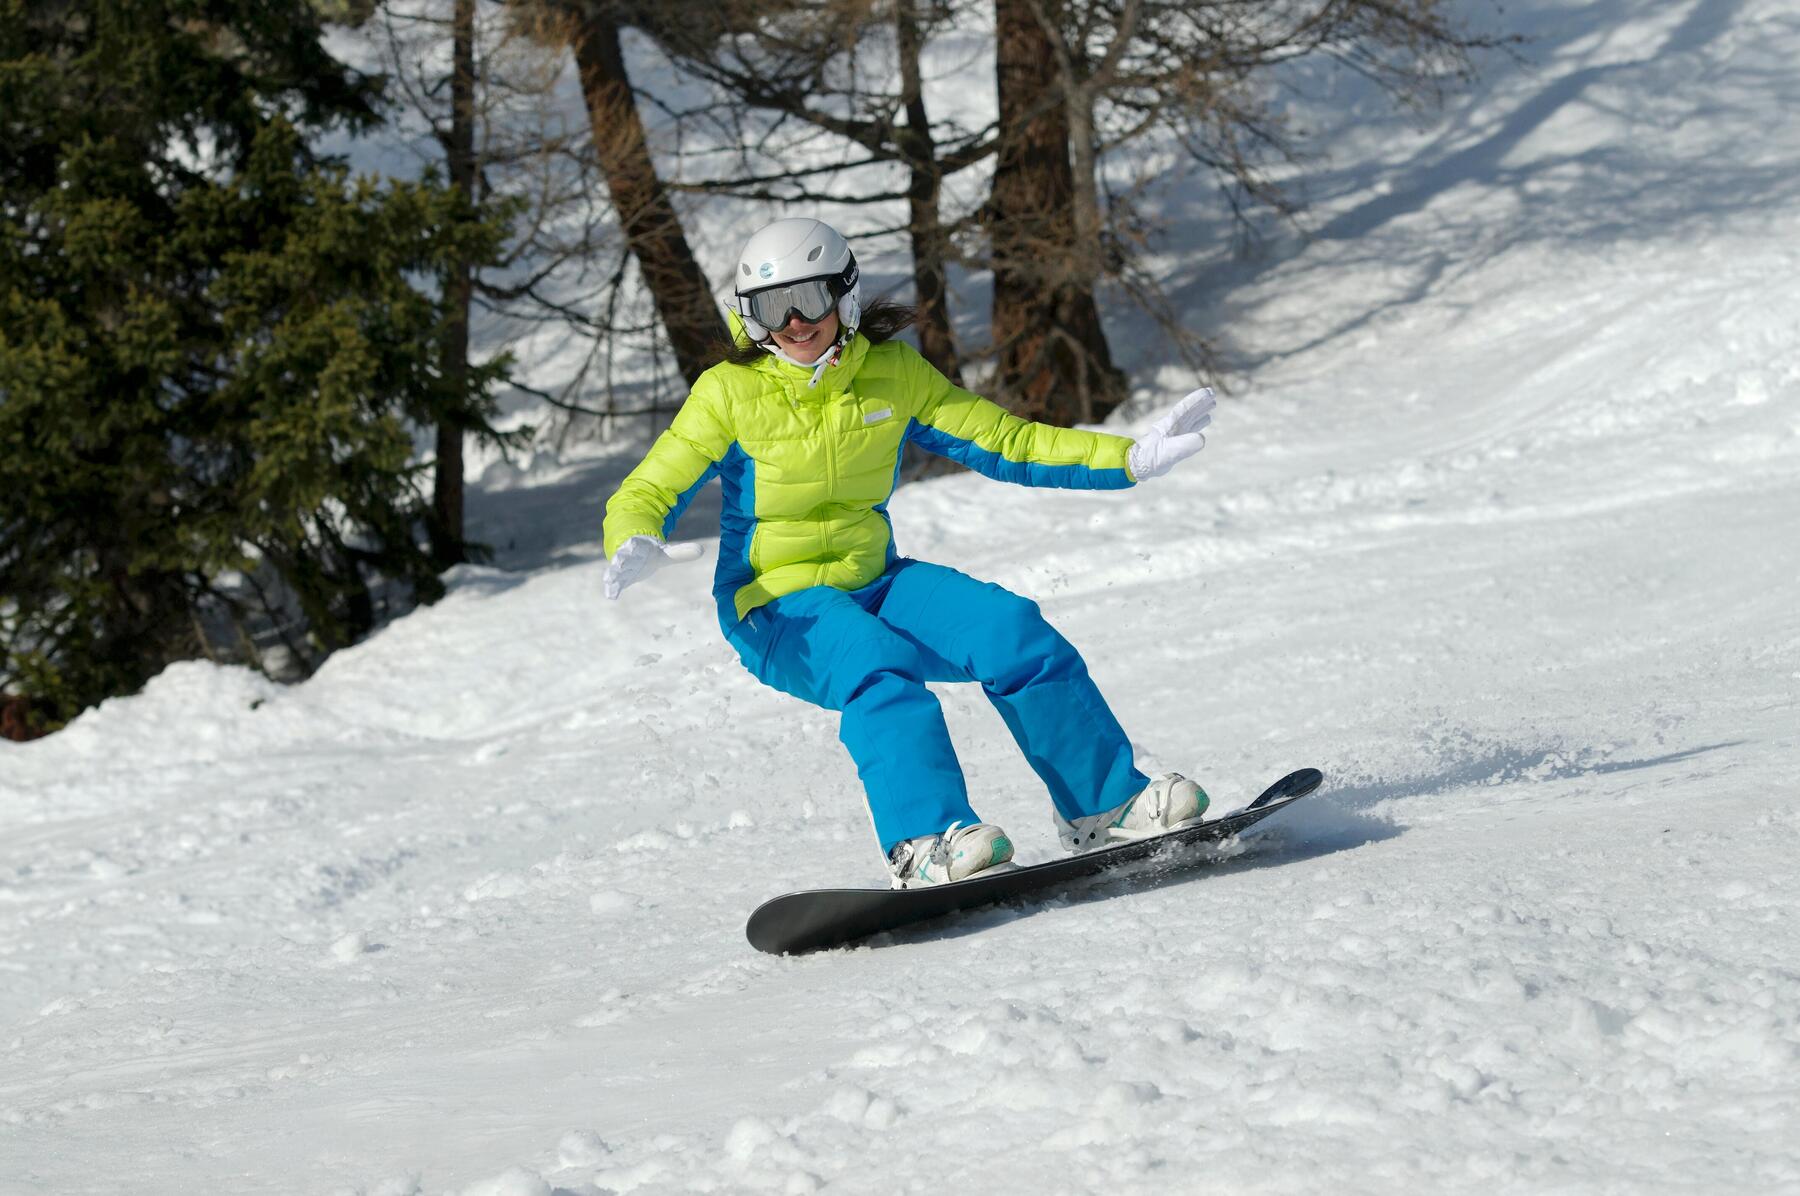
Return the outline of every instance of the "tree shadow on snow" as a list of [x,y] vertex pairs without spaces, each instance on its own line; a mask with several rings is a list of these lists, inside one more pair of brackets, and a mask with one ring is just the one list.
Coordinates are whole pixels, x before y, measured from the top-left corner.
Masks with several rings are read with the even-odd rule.
[[[528,572],[554,565],[579,563],[597,558],[601,545],[601,527],[605,503],[642,454],[623,451],[563,470],[563,476],[555,482],[507,486],[471,486],[468,491],[468,537],[491,547],[495,569],[511,572]],[[710,481],[684,511],[675,531],[674,539],[717,536],[721,505],[719,484]]]
[[[1549,4],[1514,6],[1500,32],[1524,35],[1518,63],[1499,56],[1486,62],[1474,95],[1452,98],[1442,119],[1401,159],[1314,163],[1297,187],[1329,214],[1255,241],[1252,254],[1204,247],[1242,244],[1242,231],[1213,209],[1202,188],[1191,188],[1162,214],[1196,251],[1178,252],[1167,286],[1172,302],[1202,332],[1214,331],[1228,368],[1241,373],[1359,332],[1384,312],[1415,304],[1462,274],[1519,245],[1589,246],[1682,239],[1740,213],[1789,207],[1800,197],[1800,171],[1757,151],[1754,133],[1771,114],[1800,105],[1800,75],[1759,67],[1737,51],[1744,0],[1699,3],[1636,51],[1615,47],[1616,36],[1649,28],[1641,2],[1609,0],[1580,6]],[[1297,339],[1252,355],[1229,341],[1232,323],[1261,304],[1319,284],[1356,261],[1379,265],[1392,281],[1336,327],[1297,330]],[[1401,128],[1386,105],[1333,96],[1347,128],[1371,122]],[[1586,121],[1615,122],[1599,140],[1586,134]],[[1306,248],[1323,244],[1331,251],[1306,255]],[[1430,209],[1431,220],[1410,219]]]

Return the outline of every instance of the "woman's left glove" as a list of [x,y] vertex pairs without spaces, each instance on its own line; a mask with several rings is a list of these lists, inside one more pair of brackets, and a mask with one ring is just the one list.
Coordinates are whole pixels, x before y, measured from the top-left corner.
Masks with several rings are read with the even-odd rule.
[[691,542],[667,544],[659,538],[647,535],[635,535],[627,539],[619,548],[608,563],[603,579],[604,597],[616,600],[625,588],[650,571],[664,563],[696,560],[703,554],[700,545]]
[[1216,402],[1211,388],[1201,388],[1188,394],[1154,424],[1148,433],[1134,441],[1129,451],[1128,463],[1133,478],[1139,482],[1167,473],[1176,465],[1200,451],[1207,443],[1201,431],[1210,425]]

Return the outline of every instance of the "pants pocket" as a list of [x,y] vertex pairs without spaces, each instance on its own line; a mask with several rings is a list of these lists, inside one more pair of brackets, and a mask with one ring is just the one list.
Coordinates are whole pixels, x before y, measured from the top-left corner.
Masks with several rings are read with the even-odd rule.
[[781,621],[764,606],[753,609],[728,630],[726,638],[747,670],[760,680],[767,680],[768,662],[779,636]]

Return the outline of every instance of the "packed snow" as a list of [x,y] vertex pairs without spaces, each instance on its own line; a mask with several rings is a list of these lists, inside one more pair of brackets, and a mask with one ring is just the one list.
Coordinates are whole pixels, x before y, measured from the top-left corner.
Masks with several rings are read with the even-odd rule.
[[[0,1191],[522,1195],[683,1191],[1800,1192],[1800,534],[1800,16],[1781,0],[1539,4],[1506,10],[1535,39],[1437,118],[1409,124],[1351,92],[1315,96],[1332,154],[1307,166],[1311,227],[1235,259],[1199,186],[1164,268],[1194,327],[1221,335],[1233,373],[1206,452],[1171,475],[1124,494],[1028,491],[961,475],[903,487],[892,507],[901,548],[1029,593],[1082,651],[1151,770],[1187,770],[1229,811],[1290,768],[1320,766],[1326,787],[1186,872],[1128,875],[838,951],[781,959],[750,950],[741,929],[757,902],[789,889],[883,881],[836,717],[758,686],[717,634],[705,564],[665,568],[612,605],[600,599],[599,508],[632,448],[490,473],[471,510],[501,556],[292,688],[207,663],[183,664],[42,742],[0,745]],[[979,809],[1035,860],[1055,853],[1046,796],[977,690],[940,688]],[[1114,333],[1140,389],[1125,433],[1191,384],[1122,309]],[[714,551],[716,503],[698,503],[677,533]]]

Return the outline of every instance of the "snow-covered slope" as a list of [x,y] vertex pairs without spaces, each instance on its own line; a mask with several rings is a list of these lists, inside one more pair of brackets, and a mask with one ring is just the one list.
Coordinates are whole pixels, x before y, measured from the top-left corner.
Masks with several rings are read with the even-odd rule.
[[[1529,72],[1500,63],[1440,129],[1353,120],[1318,191],[1317,238],[1246,264],[1171,259],[1170,274],[1245,366],[1202,457],[1128,494],[1032,493],[961,476],[906,488],[892,505],[903,548],[1030,592],[1082,650],[1150,767],[1191,770],[1227,809],[1288,768],[1319,765],[1329,787],[1199,870],[1169,883],[1138,877],[857,950],[775,960],[742,942],[748,909],[781,889],[881,879],[853,774],[828,716],[758,687],[716,635],[703,566],[667,570],[605,605],[593,547],[531,571],[464,570],[447,600],[398,622],[291,690],[204,664],[183,665],[44,742],[0,746],[0,1192],[590,1192],[607,1191],[1800,1191],[1800,784],[1800,75],[1800,21],[1783,2],[1613,3],[1511,9],[1537,36]],[[980,809],[1038,858],[1054,850],[1043,793],[977,692],[942,690]],[[1185,380],[1166,369],[1144,396],[1178,393]],[[562,487],[595,520],[604,494]]]

